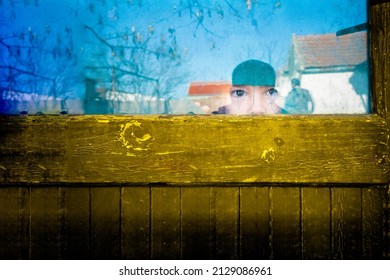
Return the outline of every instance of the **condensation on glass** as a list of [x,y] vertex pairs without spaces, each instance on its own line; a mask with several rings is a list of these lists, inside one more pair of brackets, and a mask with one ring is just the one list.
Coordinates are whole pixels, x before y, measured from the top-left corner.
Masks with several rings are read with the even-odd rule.
[[[369,66],[367,51],[367,0],[347,0],[312,1],[289,0],[272,1],[194,0],[145,1],[65,0],[52,5],[50,0],[36,1],[0,1],[2,24],[0,31],[0,114],[189,114],[361,114],[370,113]],[[252,62],[238,69],[238,65],[249,61],[263,62],[271,67],[271,73]]]

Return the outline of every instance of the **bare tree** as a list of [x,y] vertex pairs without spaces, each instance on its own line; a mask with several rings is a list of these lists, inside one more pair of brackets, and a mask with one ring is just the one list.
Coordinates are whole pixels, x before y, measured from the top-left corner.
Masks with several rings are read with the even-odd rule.
[[[71,89],[71,84],[63,83],[75,74],[72,70],[77,59],[72,52],[72,40],[70,32],[59,33],[53,32],[50,26],[45,26],[43,30],[30,27],[18,30],[11,28],[16,16],[15,13],[18,5],[38,5],[38,1],[21,1],[11,2],[12,6],[3,10],[3,19],[8,18],[1,23],[0,42],[0,71],[1,75],[0,82],[0,96],[3,106],[2,111],[7,111],[6,105],[8,100],[13,99],[22,99],[21,95],[29,94],[33,102],[38,103],[41,96],[54,98],[61,97],[65,98],[67,94]],[[0,2],[0,8],[4,3]]]
[[[75,2],[69,5],[66,15],[69,20],[64,28],[61,24],[48,25],[40,29],[33,27],[27,30],[13,30],[12,23],[18,16],[18,7],[24,6],[39,9],[42,1],[35,0],[5,1],[0,1],[2,18],[0,36],[0,45],[2,56],[0,60],[0,71],[2,75],[0,86],[2,90],[31,93],[48,94],[54,97],[62,96],[66,98],[67,93],[75,82],[83,78],[96,80],[100,85],[110,91],[137,93],[148,97],[169,99],[179,86],[187,82],[188,73],[184,72],[186,61],[186,50],[177,39],[176,32],[183,27],[191,27],[194,35],[204,34],[211,41],[209,45],[215,45],[213,38],[221,36],[214,28],[214,23],[232,17],[239,21],[248,20],[256,27],[256,12],[258,8],[273,1],[243,0],[239,1],[225,0],[208,1],[204,0],[187,0],[167,1],[166,6],[171,5],[171,12],[165,15],[158,21],[154,16],[154,22],[148,22],[149,18],[143,18],[141,23],[131,18],[144,9],[145,5],[157,5],[143,0],[102,0],[96,1],[88,0]],[[178,24],[168,25],[172,18],[179,18]],[[78,36],[83,40],[73,42],[73,38]]]

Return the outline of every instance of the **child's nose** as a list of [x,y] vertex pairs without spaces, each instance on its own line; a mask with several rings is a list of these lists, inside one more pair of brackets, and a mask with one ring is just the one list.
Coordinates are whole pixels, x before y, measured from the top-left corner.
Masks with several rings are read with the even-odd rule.
[[268,110],[267,111],[267,107],[265,103],[263,102],[258,102],[252,107],[251,114],[266,114]]

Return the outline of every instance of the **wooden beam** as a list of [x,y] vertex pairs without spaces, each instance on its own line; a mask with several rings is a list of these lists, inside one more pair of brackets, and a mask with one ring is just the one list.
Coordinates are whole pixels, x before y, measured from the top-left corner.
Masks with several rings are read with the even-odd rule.
[[389,173],[387,136],[388,132],[386,121],[377,115],[331,116],[249,116],[243,117],[221,116],[82,116],[60,117],[54,116],[32,117],[0,117],[0,182],[7,183],[25,182],[30,183],[80,182],[93,183],[153,183],[246,182],[251,183],[255,182],[346,183],[388,183]]

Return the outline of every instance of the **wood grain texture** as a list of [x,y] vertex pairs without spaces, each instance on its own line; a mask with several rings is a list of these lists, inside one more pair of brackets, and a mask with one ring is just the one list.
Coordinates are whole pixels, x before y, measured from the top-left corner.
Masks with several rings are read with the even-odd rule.
[[239,239],[240,246],[240,259],[270,259],[269,244],[269,205],[270,207],[269,198],[269,187],[261,187],[252,186],[248,187],[240,187],[240,241]]
[[386,210],[387,201],[386,197],[387,187],[371,187],[362,189],[362,231],[363,247],[362,258],[367,259],[380,259],[388,257],[383,254],[386,249],[386,226],[387,222],[386,217]]
[[151,234],[152,238],[151,243],[151,259],[181,259],[181,220],[180,216],[181,206],[181,191],[180,187],[169,188],[165,187],[153,186],[151,194],[151,227]]
[[182,259],[209,259],[211,250],[211,228],[210,194],[210,188],[206,187],[199,188],[195,187],[186,187],[181,189],[181,241]]
[[121,229],[122,249],[121,258],[126,259],[151,259],[151,188],[146,186],[131,186],[131,187],[122,187],[121,204]]
[[[2,180],[21,182],[78,182],[153,183],[268,182],[294,182],[311,183],[324,182],[347,183],[382,183],[388,181],[387,142],[387,126],[383,119],[374,115],[360,116],[291,116],[243,117],[221,116],[164,117],[146,116],[140,117],[88,116],[68,117],[65,125],[62,117],[60,126],[55,125],[59,117],[46,117],[52,126],[49,134],[48,127],[43,121],[34,122],[37,117],[26,117],[23,121],[17,120],[19,127],[14,129],[26,129],[15,139],[12,133],[4,136],[0,151],[0,164],[10,175]],[[0,130],[9,131],[13,125],[13,118],[0,118]],[[26,143],[15,153],[14,142]],[[29,143],[29,139],[35,139],[33,144]]]
[[373,91],[373,100],[374,112],[383,117],[389,120],[390,116],[390,90],[389,86],[390,78],[390,9],[390,3],[383,3],[385,4],[371,6],[369,19],[370,21],[370,41],[371,49],[370,47],[371,59],[371,88]]
[[300,188],[295,187],[272,187],[270,190],[270,195],[272,202],[270,213],[272,221],[271,225],[272,229],[272,250],[271,259],[300,259],[302,254],[301,233],[301,207],[300,209],[301,201]]
[[18,218],[19,214],[18,207],[18,187],[8,187],[6,188],[0,188],[0,249],[0,259],[4,259],[17,260],[19,256],[18,255],[18,250],[15,250],[15,244],[18,244]]
[[18,228],[17,226],[18,233],[18,243],[13,245],[18,251],[18,259],[31,259],[31,196],[30,198],[31,191],[31,187],[18,187]]
[[389,224],[388,217],[389,201],[388,186],[320,186],[290,185],[272,186],[255,184],[234,186],[222,184],[218,186],[156,186],[138,185],[102,187],[98,186],[38,187],[0,188],[0,197],[4,203],[0,205],[1,245],[2,258],[9,259],[171,259],[387,259],[389,252],[388,232]]
[[331,258],[336,259],[362,259],[362,212],[361,203],[362,196],[360,188],[332,188],[331,191],[332,218],[331,216],[332,226],[332,245]]
[[58,188],[54,187],[49,188],[35,188],[31,189],[31,231],[30,235],[31,243],[31,259],[59,259],[58,232],[58,198]]
[[90,189],[91,200],[90,221],[91,225],[90,242],[91,259],[121,259],[121,242],[120,209],[120,187],[97,187]]
[[211,227],[214,227],[211,231],[212,236],[213,246],[211,253],[211,259],[239,259],[239,189],[236,187],[212,187],[210,200],[211,206],[211,215],[213,216],[211,220]]
[[302,213],[302,234],[301,238],[302,246],[302,259],[329,259],[331,250],[330,246],[331,238],[331,208],[330,189],[322,187],[304,187],[301,189],[302,201],[301,209]]
[[83,187],[79,186],[74,187],[64,187],[63,190],[65,213],[65,221],[63,237],[64,243],[65,243],[61,258],[65,259],[77,259],[84,260],[90,258],[91,240],[90,233],[91,235],[91,208],[90,187],[86,186]]

